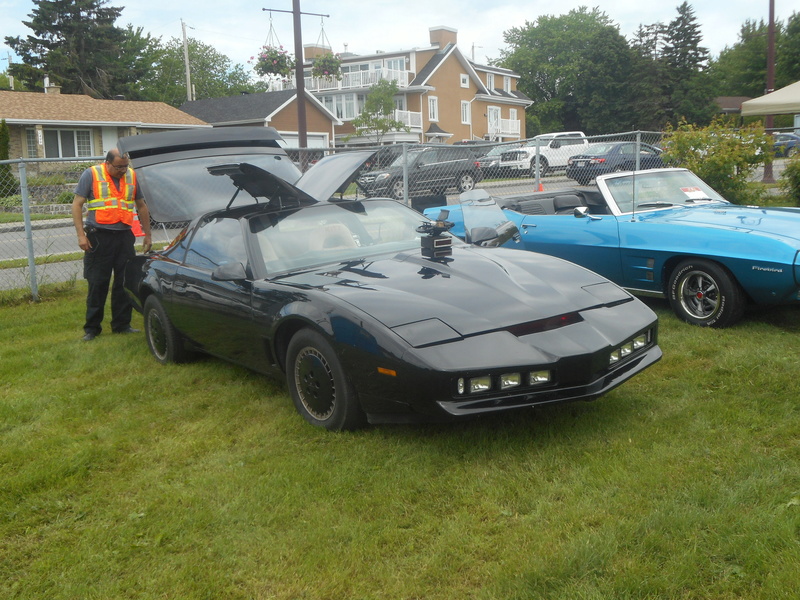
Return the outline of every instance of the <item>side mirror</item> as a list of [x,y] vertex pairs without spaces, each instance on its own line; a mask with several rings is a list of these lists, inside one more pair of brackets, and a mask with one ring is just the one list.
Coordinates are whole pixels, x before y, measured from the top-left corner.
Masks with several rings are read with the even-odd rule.
[[578,206],[580,207],[575,207],[573,213],[574,217],[579,218],[584,218],[588,216],[588,211],[589,211],[588,207],[584,206]]
[[240,262],[231,262],[219,266],[212,271],[211,278],[215,281],[235,281],[248,279],[245,268]]
[[470,243],[479,245],[483,245],[487,242],[498,239],[498,234],[497,230],[491,227],[481,226],[483,227],[476,227],[470,230]]

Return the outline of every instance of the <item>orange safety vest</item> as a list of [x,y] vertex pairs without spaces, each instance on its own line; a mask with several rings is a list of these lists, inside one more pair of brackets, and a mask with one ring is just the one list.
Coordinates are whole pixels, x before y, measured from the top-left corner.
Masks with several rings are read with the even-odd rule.
[[132,226],[134,214],[136,185],[136,177],[132,169],[128,168],[124,177],[119,179],[120,185],[118,189],[114,183],[104,163],[91,167],[93,179],[92,189],[94,198],[88,201],[87,209],[94,212],[97,224],[106,224],[123,223]]

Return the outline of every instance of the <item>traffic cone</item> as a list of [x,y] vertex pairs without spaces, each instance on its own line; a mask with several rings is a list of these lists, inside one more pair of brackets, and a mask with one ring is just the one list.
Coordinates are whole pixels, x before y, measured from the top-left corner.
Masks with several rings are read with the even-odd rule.
[[134,218],[132,226],[132,230],[136,238],[137,237],[143,237],[144,235],[142,228],[140,223],[138,214],[133,216]]
[[540,182],[538,186],[538,190],[536,191],[543,192],[544,190],[544,188],[542,183]]

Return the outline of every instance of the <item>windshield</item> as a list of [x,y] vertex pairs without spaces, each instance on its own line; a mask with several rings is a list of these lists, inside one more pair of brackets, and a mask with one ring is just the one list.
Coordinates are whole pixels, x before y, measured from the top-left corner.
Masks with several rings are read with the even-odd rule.
[[492,198],[488,197],[485,190],[474,190],[469,192],[462,193],[460,197],[466,240],[472,243],[488,235],[488,230],[492,230],[493,234],[497,239],[492,240],[491,245],[501,245],[513,237],[517,240],[518,230],[508,219],[503,211]]
[[324,264],[365,259],[383,253],[404,251],[420,247],[420,235],[415,229],[428,218],[405,206],[389,200],[363,202],[347,202],[316,205],[287,214],[265,214],[251,220],[250,226],[255,235],[267,272],[271,274],[288,270],[300,270]]
[[728,202],[698,177],[689,171],[683,170],[674,171],[661,171],[641,172],[631,175],[609,177],[601,180],[616,204],[620,213],[629,213],[635,210],[647,210],[679,205],[690,205],[702,202]]

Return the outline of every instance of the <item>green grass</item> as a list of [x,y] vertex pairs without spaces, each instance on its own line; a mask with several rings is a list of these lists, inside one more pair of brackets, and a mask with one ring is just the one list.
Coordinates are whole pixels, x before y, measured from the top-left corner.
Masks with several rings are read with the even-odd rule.
[[651,304],[660,315],[663,361],[596,402],[570,404],[448,425],[380,426],[334,435],[308,426],[295,412],[283,385],[211,358],[180,366],[160,366],[149,356],[142,334],[121,337],[105,333],[92,343],[82,343],[83,283],[38,306],[25,303],[0,309],[0,598],[30,599],[119,598],[366,599],[774,599],[795,597],[800,586],[800,388],[798,381],[800,310],[782,309],[752,313],[737,327],[719,332],[681,325],[661,303]]
[[[24,216],[22,213],[8,212],[0,211],[0,224],[11,223],[24,223]],[[32,213],[30,216],[32,221],[41,220],[63,219],[67,219],[71,218],[69,214],[52,214]]]

